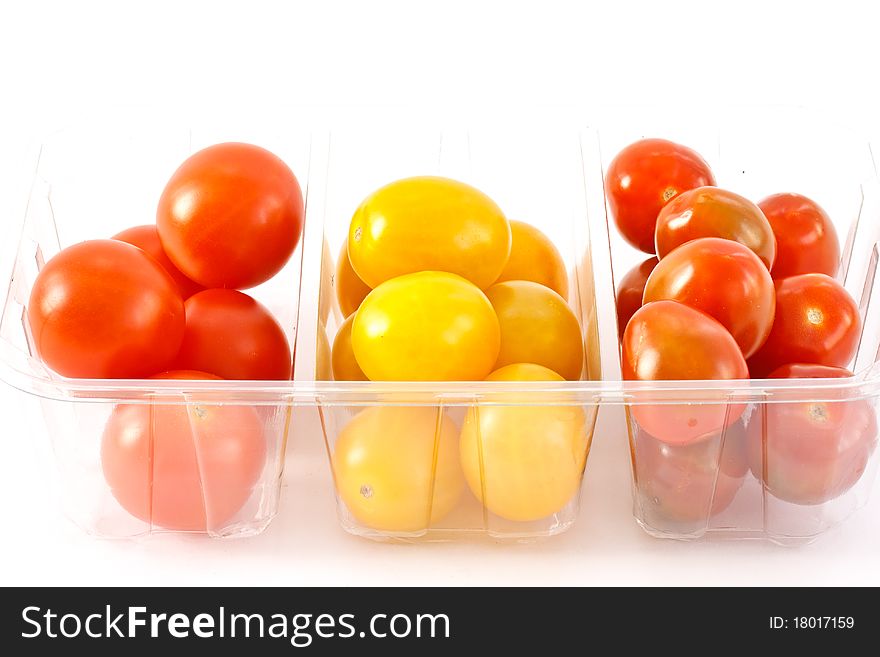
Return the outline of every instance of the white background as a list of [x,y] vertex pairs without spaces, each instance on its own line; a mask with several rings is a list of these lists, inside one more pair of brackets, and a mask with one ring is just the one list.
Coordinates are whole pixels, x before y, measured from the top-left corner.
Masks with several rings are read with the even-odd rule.
[[[360,120],[406,110],[442,123],[464,124],[501,114],[535,122],[547,116],[576,127],[588,121],[592,108],[620,105],[694,109],[741,105],[802,105],[832,114],[877,141],[880,136],[877,24],[869,3],[739,2],[717,9],[707,2],[606,3],[355,2],[153,2],[140,3],[4,2],[0,7],[0,261],[7,276],[12,241],[27,197],[27,151],[45,131],[97,110],[155,107],[166,113],[244,113],[286,106],[292,124],[323,127],[356,115]],[[85,535],[61,516],[49,446],[30,440],[19,396],[0,385],[0,512],[4,528],[0,551],[0,584],[698,584],[880,584],[880,496],[843,526],[808,547],[788,549],[757,542],[680,544],[647,538],[631,519],[626,450],[621,441],[598,441],[590,458],[579,522],[566,534],[536,545],[477,543],[408,546],[376,544],[347,536],[336,524],[326,459],[309,436],[317,429],[304,417],[293,434],[281,515],[263,536],[241,542],[158,537],[138,542],[97,540]]]

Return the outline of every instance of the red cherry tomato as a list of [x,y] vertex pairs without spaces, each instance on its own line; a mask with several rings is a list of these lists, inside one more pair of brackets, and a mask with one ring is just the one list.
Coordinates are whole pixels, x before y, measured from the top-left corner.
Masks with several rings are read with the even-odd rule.
[[605,188],[610,210],[618,228],[625,239],[635,247],[647,253],[655,253],[655,226],[658,214],[668,202],[682,192],[698,187],[715,184],[715,179],[708,165],[702,157],[690,148],[662,139],[644,139],[627,146],[611,161],[605,176]]
[[[253,407],[226,404],[181,403],[159,403],[120,404],[113,411],[104,430],[101,453],[104,476],[114,496],[123,508],[134,516],[154,526],[180,531],[200,531],[220,529],[235,516],[249,498],[266,462],[266,444],[262,423]],[[217,379],[208,373],[186,371],[165,373],[155,378],[172,379]]]
[[640,430],[635,431],[632,444],[634,472],[642,513],[649,524],[656,527],[676,523],[707,525],[710,518],[724,511],[731,503],[740,489],[748,471],[746,451],[745,429],[741,421],[730,426],[724,434],[715,435],[696,443],[685,445],[672,445],[659,440]]
[[753,378],[762,378],[781,365],[798,362],[841,367],[847,366],[855,354],[858,344],[861,327],[858,307],[843,287],[825,274],[805,274],[776,281],[776,314],[774,324],[764,345],[749,360],[749,368]]
[[171,262],[164,250],[155,225],[144,225],[129,228],[115,235],[112,239],[119,240],[138,247],[154,258],[173,279],[181,296],[185,300],[197,292],[201,291],[204,287],[188,278]]
[[[748,430],[748,450],[750,467],[755,477],[762,481],[769,493],[781,500],[804,505],[815,505],[837,498],[855,485],[862,475],[878,440],[878,430],[876,414],[870,403],[863,399],[845,399],[849,392],[832,390],[821,394],[822,400],[795,402],[778,401],[771,404],[759,404],[750,419]],[[790,364],[777,369],[771,376],[775,378],[841,378],[853,376],[847,369],[807,364]]]
[[771,272],[774,279],[778,279],[806,273],[823,273],[833,277],[837,274],[840,260],[840,247],[836,230],[828,215],[817,203],[802,195],[790,193],[782,193],[767,197],[758,204],[771,225],[777,241],[777,256]]
[[252,380],[288,380],[291,375],[291,352],[284,331],[269,311],[245,293],[232,290],[211,289],[196,294],[186,301],[186,328],[180,351],[175,361],[175,368],[205,371],[229,379]]
[[223,143],[206,148],[189,157],[174,173],[162,193],[157,212],[157,225],[163,246],[168,256],[185,275],[206,287],[219,288],[249,288],[267,280],[279,271],[289,259],[300,239],[304,211],[302,194],[296,177],[283,161],[268,151],[253,145],[238,143]]
[[848,378],[854,376],[850,370],[840,367],[800,363],[791,363],[778,367],[766,377],[770,379],[779,378]]
[[623,277],[618,285],[616,299],[619,335],[622,336],[627,324],[632,316],[642,305],[645,285],[651,273],[659,261],[656,257],[651,257],[632,269]]
[[757,254],[769,270],[776,259],[776,240],[771,226],[759,207],[744,197],[729,191],[714,187],[700,187],[683,193],[661,210],[656,222],[656,243],[657,255],[661,260],[678,246],[697,238],[716,237],[735,241],[745,245]]
[[[721,324],[707,314],[674,301],[658,301],[645,305],[634,314],[625,331],[622,342],[623,379],[644,381],[659,380],[746,379],[748,370],[740,349],[731,335]],[[672,444],[683,444],[697,441],[719,433],[740,417],[744,409],[743,404],[728,404],[711,399],[695,404],[664,404],[638,403],[638,397],[631,407],[632,418],[646,431],[660,440]],[[657,394],[646,392],[642,398],[650,400]]]
[[734,241],[717,238],[700,238],[682,245],[663,258],[651,274],[645,288],[644,303],[666,299],[677,301],[704,312],[720,322],[733,336],[746,358],[755,352],[765,341],[773,324],[775,309],[775,293],[773,281],[765,265],[750,249]]
[[141,378],[167,369],[181,344],[184,327],[184,306],[173,280],[154,259],[138,248],[117,240],[94,240],[80,243],[64,249],[46,263],[35,280],[28,306],[28,320],[36,351],[47,365],[63,376],[87,378]]

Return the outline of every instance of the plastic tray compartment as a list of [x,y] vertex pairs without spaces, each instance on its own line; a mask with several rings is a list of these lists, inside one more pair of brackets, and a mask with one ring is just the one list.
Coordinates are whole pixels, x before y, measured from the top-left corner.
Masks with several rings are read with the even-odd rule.
[[[603,169],[623,146],[645,136],[664,137],[693,147],[710,162],[719,184],[756,201],[776,192],[799,192],[817,201],[831,216],[841,241],[842,259],[838,277],[859,306],[863,324],[858,353],[849,367],[857,376],[841,380],[756,380],[740,382],[607,382],[602,404],[623,406],[631,454],[634,514],[637,521],[650,535],[689,540],[707,535],[729,538],[763,537],[784,545],[809,541],[842,521],[867,501],[877,468],[877,414],[880,391],[880,290],[876,280],[880,231],[880,187],[869,145],[843,127],[833,125],[802,110],[763,112],[738,111],[713,122],[635,118],[627,123],[622,119],[586,137],[585,152],[598,152],[598,161],[591,160],[587,186],[600,187]],[[719,427],[718,434],[693,445],[678,446],[658,441],[640,426],[645,417],[707,417]],[[609,213],[605,222],[609,229],[609,256],[614,282],[648,256],[629,246],[618,233]],[[604,287],[599,295],[603,336],[616,336],[612,289]],[[601,221],[604,203],[594,194],[590,217]],[[607,379],[620,378],[619,348],[613,365],[605,368]]]
[[[569,528],[577,517],[580,485],[598,409],[595,383],[600,377],[598,338],[582,161],[576,132],[513,133],[496,127],[464,131],[389,128],[335,132],[329,136],[323,195],[311,204],[306,270],[319,272],[319,304],[303,303],[303,309],[315,307],[314,315],[301,321],[300,365],[307,368],[306,351],[315,356],[316,369],[302,370],[302,378],[315,377],[315,399],[337,488],[349,487],[337,495],[339,520],[347,532],[379,540],[459,540],[469,537],[526,540],[553,535]],[[496,201],[508,217],[530,223],[545,233],[558,248],[569,271],[569,303],[581,325],[586,354],[581,381],[524,383],[450,382],[331,382],[330,349],[342,320],[335,294],[334,269],[354,211],[368,194],[393,180],[416,175],[443,175],[474,185]],[[411,469],[422,474],[405,480],[353,481],[347,476],[341,480],[335,457],[340,441],[363,430],[373,436],[385,432],[409,433],[422,447],[413,449]],[[552,435],[554,422],[572,447],[560,462],[560,451],[536,449],[529,473],[513,470],[485,446],[484,419],[492,415],[509,440],[540,445]],[[455,482],[462,426],[472,422],[469,446],[477,451],[465,470],[469,483]],[[389,519],[369,498],[398,508]],[[384,430],[363,429],[374,421]]]
[[[227,124],[219,130],[204,122],[197,131],[164,125],[116,125],[112,122],[64,130],[49,137],[41,148],[34,181],[0,324],[0,370],[4,379],[25,393],[22,398],[40,402],[32,426],[36,438],[48,437],[60,476],[60,489],[67,516],[88,532],[105,537],[131,537],[166,531],[205,533],[215,537],[244,536],[261,532],[277,512],[291,404],[291,383],[158,381],[154,380],[68,380],[47,369],[34,354],[25,316],[29,293],[40,268],[60,249],[86,239],[106,238],[129,226],[153,223],[158,199],[167,178],[190,153],[213,143],[235,140],[259,144],[278,154],[294,171],[307,195],[311,136],[249,126],[239,130]],[[149,453],[139,455],[143,468],[131,472],[132,486],[111,491],[102,470],[102,437],[113,418],[125,422],[117,413],[145,419],[150,428]],[[302,241],[284,269],[270,281],[248,292],[271,310],[285,330],[292,349],[295,343],[302,258]],[[234,474],[212,462],[212,443],[240,432],[259,433],[265,446],[241,457],[250,460],[244,479],[232,482]],[[176,480],[168,458],[197,464],[198,481],[187,475]],[[179,434],[191,434],[192,449],[173,454],[168,446]],[[125,509],[116,498],[125,499]]]

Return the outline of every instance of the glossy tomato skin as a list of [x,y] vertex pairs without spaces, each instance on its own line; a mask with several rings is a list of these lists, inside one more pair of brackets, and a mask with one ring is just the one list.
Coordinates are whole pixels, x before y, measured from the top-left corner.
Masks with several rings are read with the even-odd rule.
[[[622,343],[622,372],[625,380],[731,380],[748,378],[748,370],[740,349],[731,335],[719,322],[702,312],[674,301],[657,301],[645,305],[634,314],[625,331]],[[638,397],[631,407],[632,416],[641,428],[662,441],[672,444],[687,444],[721,433],[723,429],[739,419],[744,410],[744,405],[705,400],[701,403],[687,404],[664,404],[638,403]],[[644,392],[644,400],[649,402],[656,393]]]
[[34,283],[27,308],[28,322],[37,352],[47,365],[63,376],[83,378],[142,378],[167,369],[180,346],[184,329],[184,305],[172,278],[155,260],[139,248],[117,240],[95,240],[80,243],[64,249],[43,266]]
[[632,440],[633,466],[642,512],[649,524],[662,526],[669,523],[694,524],[705,526],[709,520],[729,507],[742,485],[748,472],[744,423],[737,421],[724,432],[692,444],[675,445],[659,440],[637,427]]
[[[484,404],[469,411],[462,426],[459,446],[464,474],[471,491],[489,512],[508,520],[524,522],[539,520],[563,509],[577,494],[590,445],[592,425],[582,407],[571,405],[527,405],[522,395],[512,393],[499,404]],[[490,381],[563,381],[562,377],[545,367],[524,363],[515,363],[496,370],[486,379]]]
[[415,381],[420,380],[481,380],[493,369],[499,353],[501,335],[497,315],[485,294],[471,282],[459,276],[445,272],[418,272],[388,280],[373,290],[362,303],[354,318],[352,328],[352,345],[357,362],[369,380]]
[[184,275],[170,260],[164,250],[155,225],[142,225],[129,228],[113,236],[113,239],[131,244],[141,249],[154,258],[173,279],[181,296],[185,300],[194,294],[204,289],[204,287]]
[[[800,505],[817,505],[841,496],[858,482],[865,470],[878,441],[878,430],[876,414],[869,401],[862,399],[845,399],[850,393],[845,390],[830,390],[821,394],[819,399],[758,405],[750,420],[748,430],[748,451],[750,467],[754,476],[763,482],[767,491],[776,498]],[[790,364],[777,369],[772,378],[845,378],[853,375],[849,370],[811,364]]]
[[392,532],[419,532],[441,521],[457,504],[464,489],[464,482],[457,451],[457,433],[450,419],[444,416],[438,417],[438,409],[428,407],[374,406],[360,412],[342,428],[333,449],[334,478],[339,496],[358,523],[377,530]]
[[267,280],[281,270],[297,246],[302,230],[304,210],[302,193],[298,181],[287,165],[275,155],[260,147],[241,143],[223,143],[208,147],[190,156],[174,173],[163,191],[157,210],[157,226],[164,249],[171,260],[186,276],[206,287],[243,289],[255,286]]
[[658,216],[656,226],[656,253],[661,260],[678,246],[695,239],[707,237],[715,237],[736,241],[750,248],[762,260],[769,270],[773,265],[776,257],[776,240],[771,225],[759,207],[748,199],[727,190],[715,187],[701,187],[683,193],[663,208]]
[[186,303],[186,329],[180,350],[175,360],[175,367],[209,372],[226,379],[253,380],[288,380],[291,375],[291,353],[287,339],[282,328],[267,309],[248,295],[234,290],[208,289],[189,298]]
[[704,312],[720,322],[733,336],[746,358],[752,355],[765,341],[772,327],[775,313],[775,290],[773,281],[764,263],[747,247],[734,241],[718,238],[700,238],[682,245],[663,258],[650,275],[645,288],[644,303],[662,300],[674,300]]
[[[234,517],[249,498],[266,462],[266,443],[262,423],[253,407],[225,404],[183,403],[178,399],[174,403],[120,404],[114,409],[103,433],[101,455],[103,473],[114,497],[127,512],[152,526],[181,531],[200,531],[220,529]],[[189,371],[171,371],[156,377],[166,379],[217,379],[208,373]]]
[[690,148],[662,139],[643,139],[624,148],[611,162],[605,176],[605,189],[610,211],[621,234],[630,244],[647,253],[655,253],[655,226],[659,212],[665,205],[682,192],[698,187],[715,185],[715,178],[705,160]]
[[333,379],[337,381],[363,381],[368,380],[358,364],[352,347],[351,332],[354,315],[350,315],[339,328],[333,342],[331,356]]
[[838,367],[846,367],[854,356],[857,348],[861,329],[859,311],[854,301],[841,285],[825,274],[805,274],[776,281],[776,314],[773,326],[765,343],[748,361],[752,378],[762,378],[779,366],[789,363],[809,363]]
[[500,349],[495,365],[495,369],[514,363],[534,363],[548,368],[569,380],[579,380],[584,366],[584,352],[583,339],[577,318],[563,298],[547,287],[530,281],[509,281],[496,284],[485,291],[498,317],[501,335]]
[[622,336],[631,317],[643,304],[644,291],[648,278],[659,261],[656,257],[651,257],[630,270],[621,280],[617,287],[616,300],[619,336]]
[[365,297],[372,290],[360,278],[351,266],[348,254],[348,244],[346,240],[340,249],[335,272],[335,284],[336,294],[341,313],[346,318],[352,315],[358,308]]
[[567,299],[569,285],[566,266],[557,248],[547,236],[535,227],[525,222],[510,220],[512,238],[510,256],[496,283],[515,280],[524,280],[539,283],[557,292],[563,299]]
[[791,378],[848,378],[853,376],[852,372],[846,368],[803,363],[788,363],[777,368],[766,376],[770,379],[778,378],[782,379]]
[[769,196],[758,203],[771,225],[777,240],[777,257],[771,272],[774,280],[807,273],[822,273],[834,277],[837,273],[841,257],[839,241],[835,227],[827,213],[815,202],[803,195],[791,193],[782,193]]
[[421,271],[442,271],[459,275],[483,289],[492,284],[501,273],[509,257],[511,246],[511,231],[509,222],[494,201],[472,186],[449,178],[423,176],[399,180],[382,187],[365,199],[355,212],[350,223],[348,250],[351,265],[360,278],[373,289],[390,278]]

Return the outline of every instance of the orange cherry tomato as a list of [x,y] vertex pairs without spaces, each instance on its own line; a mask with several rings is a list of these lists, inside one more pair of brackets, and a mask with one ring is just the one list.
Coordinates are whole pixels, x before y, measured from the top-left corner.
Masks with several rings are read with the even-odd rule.
[[621,234],[630,244],[647,253],[655,253],[655,227],[659,212],[670,201],[683,192],[699,187],[715,184],[715,179],[708,165],[702,157],[690,148],[662,139],[643,139],[624,148],[611,162],[605,176],[605,189],[610,211]]
[[333,342],[332,352],[332,368],[333,378],[338,381],[363,381],[368,379],[357,363],[352,346],[351,333],[354,315],[350,315],[340,327]]
[[661,260],[678,246],[694,239],[706,237],[718,237],[738,242],[753,250],[770,270],[776,258],[776,240],[771,225],[759,207],[747,199],[730,191],[714,187],[701,187],[681,194],[664,208],[657,217],[656,232],[656,243],[657,255]]
[[[157,403],[120,404],[114,409],[104,430],[101,449],[101,459],[104,476],[115,498],[127,512],[153,526],[182,531],[218,530],[234,518],[248,499],[260,477],[266,462],[266,442],[262,422],[252,407],[227,403]],[[218,378],[204,372],[176,371],[154,377],[165,379],[214,379]]]
[[528,281],[508,281],[491,286],[485,293],[494,308],[500,324],[501,336],[500,348],[495,368],[514,363],[534,363],[548,368],[569,380],[579,379],[584,366],[584,347],[579,322],[565,301],[554,291],[540,284]]
[[343,316],[348,317],[356,311],[363,300],[371,290],[360,278],[351,266],[348,254],[348,242],[344,241],[340,250],[335,272],[335,286],[338,303]]
[[157,227],[164,248],[171,261],[188,277],[206,287],[243,289],[255,286],[267,280],[281,270],[296,248],[302,231],[304,210],[302,193],[296,177],[282,160],[262,147],[242,143],[222,143],[201,150],[189,157],[174,173],[163,191],[157,210]]
[[27,309],[28,322],[37,353],[46,364],[62,376],[88,378],[142,378],[167,369],[178,351],[184,333],[184,305],[174,281],[156,260],[137,247],[118,240],[95,240],[80,243],[64,249],[45,264],[34,282]]
[[663,258],[650,275],[645,288],[644,303],[666,299],[677,301],[704,312],[720,322],[733,336],[746,358],[752,355],[765,341],[772,327],[775,313],[775,289],[770,273],[760,259],[747,247],[734,241],[717,238],[700,238],[682,245]]
[[496,283],[513,280],[526,280],[542,284],[558,293],[563,299],[567,299],[569,283],[565,264],[555,245],[538,229],[526,223],[512,220],[510,224],[512,237],[510,256]]

